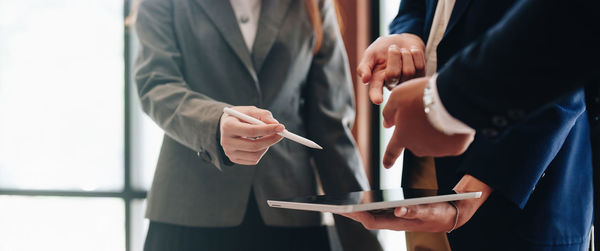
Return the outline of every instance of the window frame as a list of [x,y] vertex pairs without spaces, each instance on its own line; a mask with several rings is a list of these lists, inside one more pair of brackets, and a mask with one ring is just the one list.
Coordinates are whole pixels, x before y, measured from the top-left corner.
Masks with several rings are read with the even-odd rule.
[[136,200],[142,200],[146,198],[147,191],[139,189],[133,186],[131,177],[133,167],[131,157],[131,143],[132,139],[131,130],[131,120],[132,104],[131,93],[133,82],[131,77],[132,71],[132,63],[131,42],[133,29],[125,25],[125,19],[129,16],[135,0],[123,0],[123,23],[124,27],[123,40],[124,83],[123,87],[124,103],[123,107],[124,111],[123,143],[124,149],[123,168],[124,176],[123,189],[120,191],[95,191],[73,190],[51,190],[42,189],[38,190],[22,189],[14,189],[0,188],[0,196],[29,196],[52,197],[70,197],[93,198],[116,198],[121,199],[124,203],[124,208],[125,220],[124,224],[125,236],[125,250],[130,251],[132,247],[131,238],[132,240],[132,203]]

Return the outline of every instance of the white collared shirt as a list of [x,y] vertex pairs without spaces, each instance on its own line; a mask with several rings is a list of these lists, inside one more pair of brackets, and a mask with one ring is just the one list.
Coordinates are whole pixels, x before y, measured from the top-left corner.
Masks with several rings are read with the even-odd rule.
[[437,48],[444,35],[448,25],[452,12],[454,5],[456,0],[439,0],[436,8],[425,51],[426,61],[426,76],[430,76],[434,74],[437,70]]
[[437,129],[449,135],[453,134],[462,133],[468,134],[475,133],[475,130],[452,116],[447,110],[442,103],[437,88],[437,73],[437,48],[445,33],[451,16],[454,5],[456,0],[440,0],[437,5],[428,40],[425,53],[426,59],[426,76],[432,76],[429,85],[432,91],[432,97],[423,97],[433,99],[432,105],[428,107],[427,117],[431,124]]
[[239,26],[248,49],[252,53],[252,49],[256,35],[257,31],[260,14],[261,6],[261,0],[230,0],[230,3],[234,11]]

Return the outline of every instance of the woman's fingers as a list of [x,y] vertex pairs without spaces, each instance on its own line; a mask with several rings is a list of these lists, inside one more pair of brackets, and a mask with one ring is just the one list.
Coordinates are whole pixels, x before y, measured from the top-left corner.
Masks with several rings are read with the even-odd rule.
[[244,110],[240,111],[250,116],[258,119],[268,124],[279,124],[279,122],[275,119],[270,111],[258,108],[253,106],[249,106],[244,112]]
[[228,116],[224,118],[221,129],[222,135],[229,135],[241,137],[261,137],[270,135],[285,131],[284,130],[284,126],[280,124],[255,125],[240,121],[239,119]]
[[245,165],[254,165],[258,163],[270,146],[278,142],[283,138],[278,133],[285,131],[284,125],[278,123],[269,111],[251,106],[237,106],[231,108],[267,123],[262,125],[255,125],[226,114],[222,114],[220,125],[220,143],[225,153],[230,160],[235,163]]
[[251,152],[264,150],[273,145],[279,142],[283,137],[276,134],[274,135],[267,136],[256,139],[252,139],[237,137],[221,137],[221,145],[226,148],[232,151],[249,151]]
[[232,161],[239,164],[248,165],[255,165],[257,164],[268,149],[264,149],[264,150],[254,152],[242,151],[238,151],[238,150],[231,152],[227,152],[225,153],[231,161]]

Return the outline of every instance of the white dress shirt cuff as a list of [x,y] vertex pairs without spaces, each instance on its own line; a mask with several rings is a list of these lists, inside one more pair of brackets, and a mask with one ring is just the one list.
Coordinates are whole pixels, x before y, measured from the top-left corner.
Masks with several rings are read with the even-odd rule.
[[474,134],[475,130],[459,120],[453,117],[446,109],[442,103],[437,88],[437,73],[430,78],[426,88],[425,89],[423,99],[425,107],[425,111],[427,118],[433,127],[448,135],[459,134]]

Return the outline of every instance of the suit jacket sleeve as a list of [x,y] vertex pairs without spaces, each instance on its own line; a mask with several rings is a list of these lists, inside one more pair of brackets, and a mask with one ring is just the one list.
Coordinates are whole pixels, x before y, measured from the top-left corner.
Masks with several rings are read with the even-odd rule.
[[[499,133],[515,122],[564,94],[572,91],[577,87],[585,84],[599,75],[597,59],[599,55],[599,37],[591,35],[597,28],[598,21],[594,19],[594,11],[598,9],[598,1],[575,0],[571,1],[549,0],[523,0],[516,5],[500,22],[489,30],[484,36],[467,47],[452,58],[448,64],[440,70],[437,81],[439,93],[443,104],[452,115],[475,129],[486,129],[495,127],[492,121],[509,117],[509,125],[502,128],[495,128]],[[491,137],[497,136],[497,133],[492,133]]]
[[425,31],[426,1],[424,0],[403,0],[401,2],[399,10],[397,15],[389,26],[390,34],[394,34],[409,33],[414,34],[420,37],[424,42],[428,38],[424,38]]
[[[493,140],[478,136],[461,161],[461,168],[494,189],[494,192],[502,195],[523,209],[544,172],[552,165],[572,165],[585,166],[579,156],[588,156],[590,149],[586,147],[587,137],[581,137],[585,134],[586,126],[585,111],[584,92],[580,89],[575,94],[563,97],[555,104],[551,105],[513,127],[510,132]],[[572,149],[564,145],[568,137],[576,138],[578,143],[576,147]],[[578,152],[577,157],[571,152]],[[562,151],[561,156],[557,155]]]
[[304,89],[305,106],[304,115],[307,127],[308,136],[322,146],[324,150],[313,150],[312,154],[321,178],[325,193],[342,193],[369,189],[366,177],[350,128],[354,120],[355,113],[354,109],[352,85],[345,51],[337,23],[336,16],[331,1],[323,1],[322,11],[323,19],[323,41],[320,49],[314,57],[307,79],[307,84]]
[[178,48],[174,32],[171,1],[147,0],[140,3],[136,25],[136,29],[141,45],[135,68],[135,78],[143,110],[164,130],[167,135],[185,146],[198,152],[208,153],[209,158],[204,158],[220,169],[223,160],[220,153],[221,149],[217,137],[219,121],[223,109],[227,104],[215,101],[201,93],[191,90],[186,83],[182,71],[182,56]]

